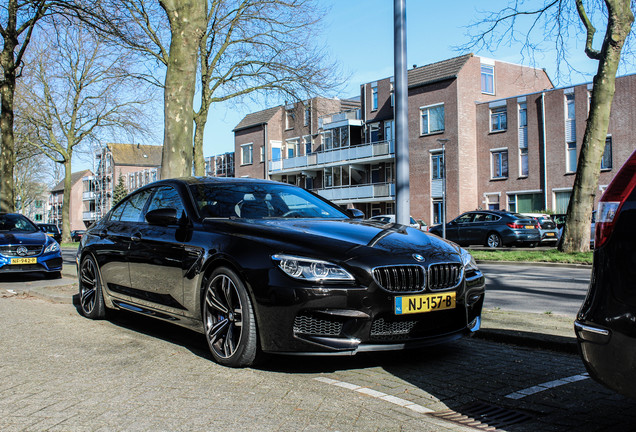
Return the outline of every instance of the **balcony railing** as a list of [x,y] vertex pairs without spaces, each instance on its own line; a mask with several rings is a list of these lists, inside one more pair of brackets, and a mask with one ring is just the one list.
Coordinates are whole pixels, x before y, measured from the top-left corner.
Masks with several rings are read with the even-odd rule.
[[359,109],[354,110],[346,111],[324,116],[319,118],[319,128],[326,128],[329,124],[334,123],[342,122],[346,120],[361,120],[361,113]]
[[321,189],[314,190],[316,193],[325,198],[335,202],[371,199],[390,199],[395,197],[395,187],[394,183],[377,183],[373,184],[368,184]]
[[86,221],[95,221],[97,218],[97,213],[93,211],[92,212],[88,211],[90,212],[83,212],[83,220]]
[[370,159],[384,156],[388,157],[392,157],[395,151],[393,141],[382,141],[382,142],[362,144],[354,146],[337,148],[301,156],[279,160],[274,160],[269,163],[269,172],[272,173],[280,171],[308,168],[321,168],[326,165],[341,162],[363,162],[364,159]]
[[93,191],[86,191],[84,192],[83,193],[83,200],[91,200],[95,199],[95,192]]

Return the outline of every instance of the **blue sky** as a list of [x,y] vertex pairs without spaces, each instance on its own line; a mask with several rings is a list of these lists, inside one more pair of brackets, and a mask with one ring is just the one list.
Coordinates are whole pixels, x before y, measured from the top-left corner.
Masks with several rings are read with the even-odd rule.
[[[345,89],[338,97],[358,96],[360,84],[393,75],[393,0],[322,0],[331,7],[324,21],[322,34],[316,36],[325,45],[334,59],[338,61],[346,73],[351,76]],[[407,63],[410,69],[414,64],[421,66],[465,53],[453,48],[467,42],[466,27],[478,17],[477,7],[493,9],[507,4],[506,0],[493,0],[477,2],[473,0],[454,0],[448,3],[419,0],[406,0],[407,20]],[[237,104],[230,102],[217,105],[210,115],[204,138],[204,154],[208,156],[234,150],[232,128],[248,113],[270,107],[253,103]],[[596,63],[588,59],[583,52],[583,43],[572,45],[572,61],[586,74],[561,77],[561,80],[556,80],[553,53],[549,52],[536,56],[535,65],[546,69],[556,86],[590,81],[596,69]],[[504,61],[532,65],[532,60],[521,55],[521,46],[502,47],[494,53],[484,51],[473,53]]]

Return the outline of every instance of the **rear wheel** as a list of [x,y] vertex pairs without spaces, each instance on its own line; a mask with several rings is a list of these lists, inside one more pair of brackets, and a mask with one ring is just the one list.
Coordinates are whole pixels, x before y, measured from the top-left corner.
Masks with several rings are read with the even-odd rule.
[[498,248],[502,246],[502,242],[501,238],[499,234],[495,232],[492,232],[488,234],[487,238],[486,245],[491,248]]
[[81,313],[88,318],[95,319],[103,319],[106,315],[106,310],[103,297],[101,281],[97,264],[91,255],[86,255],[81,262],[79,274],[79,300]]
[[224,267],[215,270],[208,280],[204,289],[203,318],[206,339],[214,359],[222,365],[233,367],[242,367],[251,366],[256,361],[258,339],[252,303],[244,283],[233,271]]

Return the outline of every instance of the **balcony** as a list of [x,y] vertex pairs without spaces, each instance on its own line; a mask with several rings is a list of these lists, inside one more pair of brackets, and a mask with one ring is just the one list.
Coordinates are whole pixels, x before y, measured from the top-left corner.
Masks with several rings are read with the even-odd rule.
[[356,126],[362,126],[363,122],[360,117],[361,117],[361,113],[359,109],[355,109],[357,110],[346,111],[322,117],[319,118],[319,128],[323,129],[325,130],[349,125]]
[[96,221],[97,219],[97,213],[94,211],[86,211],[84,212],[83,213],[83,221]]
[[96,195],[94,191],[87,191],[83,192],[83,201],[87,201],[94,200],[96,196]]
[[374,184],[368,184],[322,189],[318,189],[314,191],[321,196],[338,204],[342,204],[356,202],[368,202],[393,200],[395,197],[395,187],[394,183],[378,183]]
[[350,163],[369,163],[393,159],[395,150],[393,141],[382,141],[382,142],[362,144],[354,146],[338,148],[296,157],[279,160],[274,160],[269,163],[269,174],[285,174],[304,171],[318,171],[325,167]]

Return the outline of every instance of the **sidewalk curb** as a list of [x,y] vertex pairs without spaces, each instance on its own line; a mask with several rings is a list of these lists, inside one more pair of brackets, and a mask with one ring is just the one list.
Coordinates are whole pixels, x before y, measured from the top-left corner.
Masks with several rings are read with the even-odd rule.
[[512,261],[505,261],[483,260],[476,260],[477,264],[509,265],[522,266],[526,267],[530,266],[549,267],[574,268],[589,268],[591,271],[592,265],[590,264],[564,263],[538,262]]
[[[494,329],[486,329],[482,328],[472,336],[476,338],[493,342],[502,343],[534,349],[540,349],[572,354],[578,354],[578,345],[575,337],[567,337],[514,330]],[[572,332],[574,336],[574,330]]]

